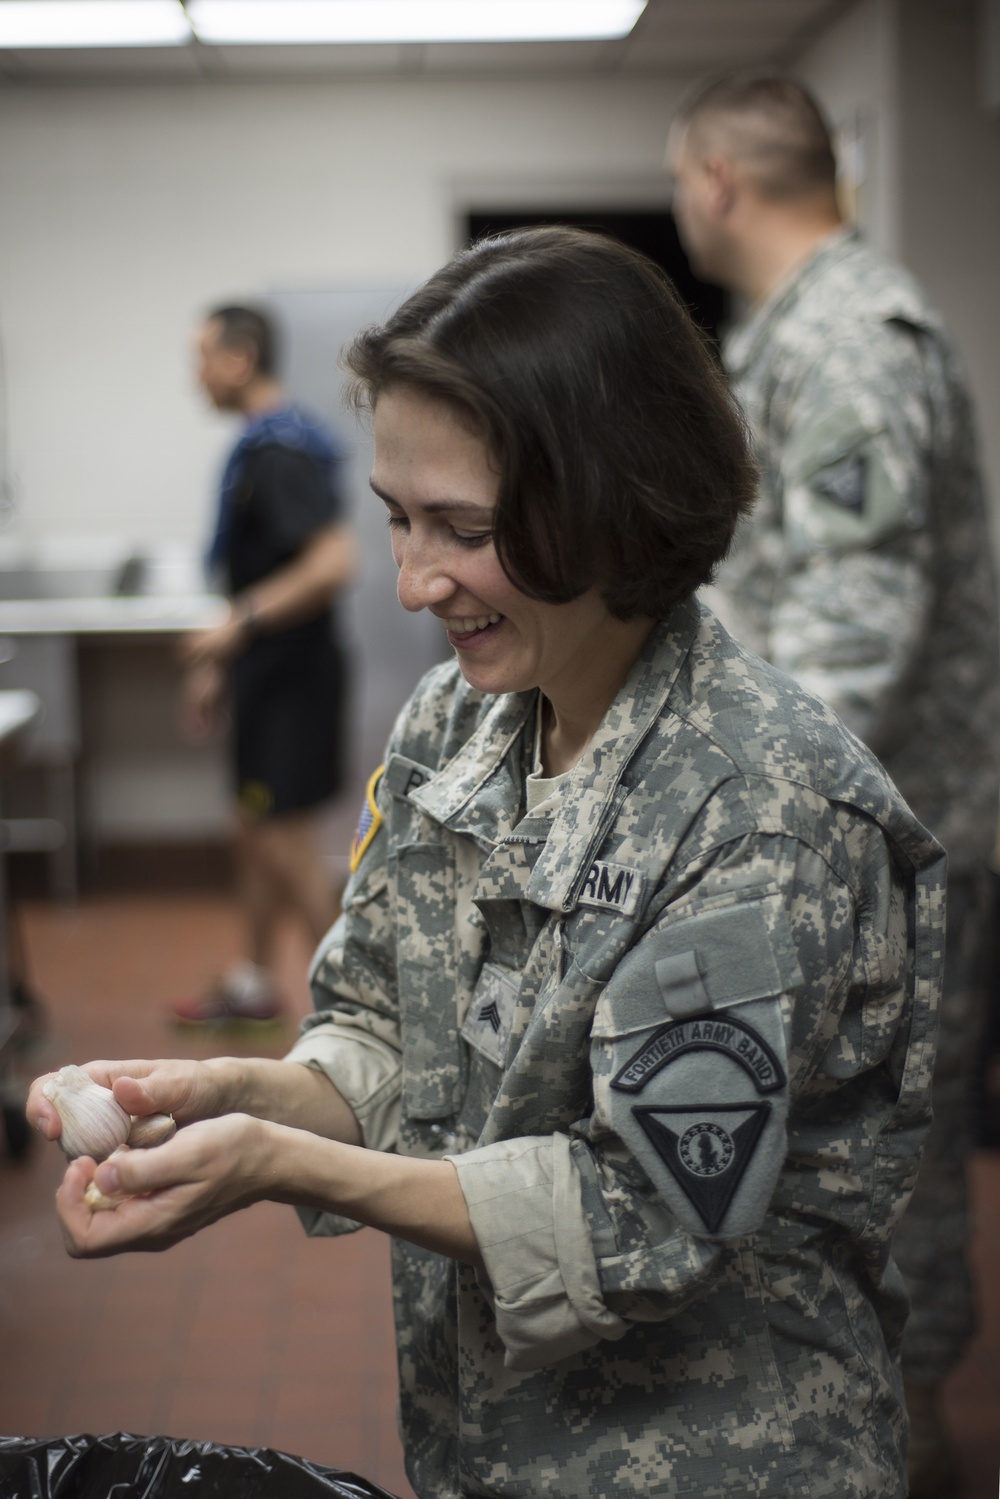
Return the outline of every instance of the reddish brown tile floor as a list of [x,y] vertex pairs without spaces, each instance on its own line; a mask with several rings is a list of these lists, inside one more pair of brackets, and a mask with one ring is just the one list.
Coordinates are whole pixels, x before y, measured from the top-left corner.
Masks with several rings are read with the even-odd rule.
[[[396,1383],[389,1297],[388,1241],[370,1230],[338,1240],[308,1240],[291,1210],[262,1203],[161,1254],[76,1263],[63,1250],[51,1199],[63,1170],[61,1151],[39,1140],[23,1163],[0,1160],[0,1433],[27,1436],[113,1431],[180,1436],[242,1446],[267,1445],[362,1475],[409,1499],[395,1422]],[[240,925],[228,900],[200,897],[91,900],[73,909],[27,904],[21,914],[33,982],[47,999],[52,1031],[33,1073],[101,1056],[204,1055],[226,1051],[284,1053],[296,1031],[291,1022],[259,1038],[221,1042],[174,1029],[162,1019],[168,1000],[195,989],[239,951]],[[306,952],[291,932],[283,967],[296,1013],[307,1009]]]
[[[160,1433],[237,1445],[267,1445],[361,1474],[409,1499],[395,1423],[395,1376],[389,1308],[387,1243],[369,1230],[339,1241],[307,1240],[289,1209],[261,1203],[163,1254],[84,1263],[69,1260],[62,1248],[51,1200],[63,1168],[60,1151],[39,1141],[23,1163],[0,1159],[0,1433],[32,1437],[84,1431]],[[217,1043],[174,1030],[162,1020],[168,1000],[199,985],[240,949],[234,908],[221,897],[93,899],[71,909],[26,903],[21,912],[33,979],[48,1001],[52,1030],[33,1072],[103,1056],[200,1055],[244,1049],[282,1055],[294,1031],[291,1024],[255,1041]],[[978,1222],[975,1253],[981,1300],[981,1333],[948,1387],[948,1409],[969,1479],[962,1499],[996,1499],[1000,1469],[1000,1151],[979,1154],[973,1174]],[[283,964],[296,1013],[306,1010],[305,949],[290,936]]]

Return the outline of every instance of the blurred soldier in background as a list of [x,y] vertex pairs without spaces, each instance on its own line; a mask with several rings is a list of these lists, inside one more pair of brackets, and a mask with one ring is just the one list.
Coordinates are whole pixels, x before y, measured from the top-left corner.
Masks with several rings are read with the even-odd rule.
[[911,1428],[910,1496],[952,1493],[957,1467],[937,1406],[941,1381],[959,1359],[973,1330],[973,1301],[965,1252],[969,1233],[964,1161],[972,1146],[971,1084],[984,1009],[982,951],[988,896],[987,867],[997,823],[1000,678],[994,574],[969,402],[940,317],[908,274],[866,246],[840,215],[830,134],[814,101],[795,82],[775,77],[744,77],[710,83],[675,119],[668,150],[678,226],[696,271],[735,292],[749,310],[725,342],[724,359],[755,436],[762,483],[758,509],[722,570],[711,602],[736,636],[832,705],[881,758],[916,814],[943,842],[949,854],[949,905],[945,993],[934,1095],[935,1119],[917,1187],[893,1246],[913,1300],[902,1353]]
[[301,916],[314,947],[335,919],[338,904],[317,842],[314,810],[341,789],[344,773],[344,658],[336,633],[332,602],[356,574],[356,546],[342,516],[336,481],[338,455],[332,436],[312,417],[290,404],[275,376],[274,331],[260,310],[231,305],[214,311],[199,334],[199,381],[218,410],[238,412],[246,422],[223,473],[209,568],[232,602],[227,620],[190,638],[186,646],[186,718],[194,735],[207,733],[227,708],[231,717],[238,815],[238,879],[249,930],[249,956],[220,976],[206,993],[177,1004],[174,1018],[193,1023],[274,1019],[282,1010],[282,999],[271,973],[275,927],[285,907]]

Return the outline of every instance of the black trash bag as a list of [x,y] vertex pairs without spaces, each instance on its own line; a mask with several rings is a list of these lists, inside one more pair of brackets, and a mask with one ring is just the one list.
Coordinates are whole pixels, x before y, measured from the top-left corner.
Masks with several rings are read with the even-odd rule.
[[5,1499],[195,1499],[333,1499],[395,1499],[389,1492],[355,1475],[267,1448],[241,1448],[160,1436],[140,1436],[118,1433],[99,1436],[85,1434],[44,1438],[0,1437],[0,1494]]

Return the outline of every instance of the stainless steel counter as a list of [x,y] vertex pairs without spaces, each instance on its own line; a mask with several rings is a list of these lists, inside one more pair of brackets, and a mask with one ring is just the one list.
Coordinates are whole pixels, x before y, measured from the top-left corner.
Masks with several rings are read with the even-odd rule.
[[7,599],[0,597],[0,636],[49,635],[134,635],[183,632],[212,625],[224,618],[227,606],[225,600],[215,594],[188,595]]
[[[57,538],[29,542],[0,537],[0,688],[33,689],[41,703],[41,712],[21,743],[20,763],[43,784],[41,814],[11,819],[8,847],[48,853],[51,892],[70,899],[77,893],[78,771],[113,795],[116,781],[128,782],[135,800],[137,778],[163,776],[165,762],[184,757],[184,748],[163,724],[154,744],[132,748],[124,763],[102,764],[100,753],[89,754],[81,699],[84,658],[91,647],[109,653],[146,647],[141,688],[144,716],[161,718],[159,699],[171,691],[177,674],[173,641],[187,632],[210,626],[225,617],[226,600],[204,589],[199,558],[181,547],[135,548],[115,539]],[[90,812],[99,799],[83,786],[84,831],[98,843],[101,831]],[[140,694],[132,680],[122,688],[133,707]],[[149,703],[146,676],[159,682],[156,701]],[[175,799],[181,808],[191,799],[181,789]],[[90,713],[91,726],[101,729],[100,714]],[[156,799],[138,792],[139,802]]]

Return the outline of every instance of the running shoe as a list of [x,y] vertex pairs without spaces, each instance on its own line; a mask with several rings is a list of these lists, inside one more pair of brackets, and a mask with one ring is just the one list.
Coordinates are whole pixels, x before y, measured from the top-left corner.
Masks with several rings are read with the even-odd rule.
[[280,995],[264,970],[251,962],[247,961],[233,965],[221,976],[207,993],[179,1001],[172,1005],[170,1011],[173,1021],[178,1024],[213,1026],[254,1023],[272,1024],[284,1018],[286,1011]]

